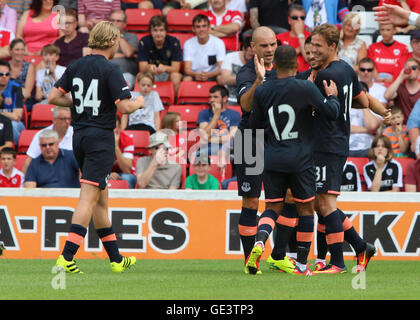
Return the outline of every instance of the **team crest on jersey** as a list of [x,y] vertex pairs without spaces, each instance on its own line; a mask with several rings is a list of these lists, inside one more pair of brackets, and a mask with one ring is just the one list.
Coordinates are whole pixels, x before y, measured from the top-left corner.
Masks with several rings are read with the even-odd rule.
[[166,50],[166,54],[169,59],[171,56],[171,50],[167,49],[169,50]]
[[393,169],[392,168],[388,168],[386,171],[386,173],[388,176],[392,175],[393,171]]
[[353,173],[351,172],[347,172],[346,174],[346,178],[349,180],[351,180],[353,177]]
[[0,130],[3,130],[4,126],[4,124],[2,123],[0,123]]
[[400,50],[398,49],[394,49],[393,51],[394,55],[399,55],[400,54]]
[[230,21],[231,20],[231,16],[230,15],[226,15],[225,18],[226,21]]
[[245,192],[249,192],[251,189],[250,183],[248,182],[243,182],[243,183],[241,187],[242,191]]

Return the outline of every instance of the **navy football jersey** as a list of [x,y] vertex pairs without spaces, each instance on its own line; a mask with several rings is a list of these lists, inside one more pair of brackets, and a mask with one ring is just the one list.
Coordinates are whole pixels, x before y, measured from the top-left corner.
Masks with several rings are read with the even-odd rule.
[[360,174],[359,173],[357,167],[354,163],[350,162],[346,162],[346,163],[343,170],[343,174],[341,187],[341,191],[352,192],[358,191],[356,192],[358,192],[362,191],[361,186]]
[[[236,91],[238,103],[239,105],[241,96],[249,90],[252,86],[256,79],[254,59],[252,58],[243,65],[240,69],[236,77]],[[242,119],[238,129],[246,129],[251,127],[248,124],[248,119],[251,112],[246,112],[242,109]],[[266,70],[264,81],[270,80],[277,79],[277,73],[274,68],[270,70]]]
[[[314,83],[325,97],[325,92],[323,84],[323,80],[332,80],[336,83],[338,91],[338,98],[340,102],[340,117],[336,120],[327,119],[322,113],[315,112],[315,123],[318,123],[314,129],[315,142],[314,147],[314,152],[321,152],[332,153],[343,156],[348,156],[350,129],[350,116],[349,111],[352,105],[352,100],[361,94],[362,88],[360,84],[356,73],[351,66],[342,60],[331,62],[326,68],[318,73]],[[311,70],[297,74],[297,79],[307,79],[311,72]]]
[[[403,171],[400,163],[393,159],[388,161],[385,166],[382,170],[381,181],[381,186],[379,191],[387,191],[392,190],[393,187],[398,187],[403,188]],[[377,170],[376,163],[372,160],[364,166],[363,171],[364,176],[366,184],[368,189],[370,189],[372,185],[372,182],[374,178],[376,170]]]
[[313,138],[312,129],[313,120],[312,111],[313,106],[328,119],[336,119],[339,111],[339,102],[336,96],[323,97],[315,85],[308,80],[299,80],[293,77],[272,80],[263,84],[256,89],[254,96],[253,108],[248,122],[254,129],[264,128],[265,132],[264,169],[280,172],[301,172],[313,166],[311,143]]
[[55,83],[55,87],[65,93],[70,92],[74,103],[74,108],[71,108],[72,116],[72,124],[75,130],[88,126],[92,126],[109,129],[114,129],[116,122],[116,103],[123,99],[131,98],[130,91],[118,66],[109,62],[103,55],[88,55],[77,60],[68,67],[61,78]]

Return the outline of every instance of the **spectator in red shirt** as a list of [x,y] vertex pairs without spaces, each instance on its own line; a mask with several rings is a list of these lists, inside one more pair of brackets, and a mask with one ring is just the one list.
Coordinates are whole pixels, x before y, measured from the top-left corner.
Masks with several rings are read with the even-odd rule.
[[14,167],[16,163],[16,152],[13,148],[7,147],[9,148],[3,148],[0,153],[0,161],[1,165],[0,174],[0,187],[17,187],[15,188],[23,187],[24,175],[23,173]]
[[418,62],[414,58],[409,58],[406,62],[404,67],[401,71],[399,75],[396,79],[387,89],[385,93],[385,98],[388,100],[394,100],[394,104],[400,108],[404,116],[404,124],[406,124],[408,118],[415,104],[420,98],[420,83],[418,79],[420,75],[420,66]]
[[116,115],[116,128],[114,129],[115,139],[115,159],[113,168],[109,178],[112,180],[127,180],[129,184],[130,189],[134,189],[137,182],[135,174],[135,168],[133,167],[134,151],[134,143],[132,138],[127,134],[121,130],[121,117],[118,115]]
[[393,39],[393,36],[396,31],[394,25],[390,24],[379,25],[381,26],[379,30],[383,40],[370,45],[368,51],[368,57],[372,59],[376,63],[378,74],[378,78],[385,81],[394,81],[399,75],[404,66],[405,61],[409,53],[409,51],[406,45]]
[[306,17],[305,10],[301,5],[296,4],[292,4],[288,10],[288,22],[290,26],[290,31],[278,34],[277,38],[281,43],[283,45],[289,45],[295,48],[297,54],[298,68],[298,72],[307,71],[309,68],[306,55],[304,48],[305,40],[310,34],[310,31],[305,30],[305,24],[304,22]]
[[225,44],[226,50],[229,51],[240,51],[239,37],[239,33],[243,25],[243,20],[241,12],[228,10],[226,8],[226,0],[210,0],[211,9],[205,13],[209,19],[211,31],[210,32],[211,35],[221,38]]

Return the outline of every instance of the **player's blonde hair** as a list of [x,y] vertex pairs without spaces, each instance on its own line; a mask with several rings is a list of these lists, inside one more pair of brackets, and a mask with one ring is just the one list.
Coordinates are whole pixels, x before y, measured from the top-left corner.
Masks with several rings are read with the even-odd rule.
[[97,24],[94,27],[91,31],[88,42],[88,47],[92,49],[96,49],[105,50],[114,46],[118,40],[120,36],[120,30],[112,23],[108,21],[102,21]]

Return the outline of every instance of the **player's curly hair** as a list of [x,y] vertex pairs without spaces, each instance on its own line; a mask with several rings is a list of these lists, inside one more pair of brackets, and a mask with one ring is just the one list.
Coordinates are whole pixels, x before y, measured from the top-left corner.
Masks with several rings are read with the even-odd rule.
[[340,31],[338,27],[334,25],[327,23],[324,24],[316,27],[315,27],[313,31],[312,32],[312,37],[317,34],[321,35],[327,43],[329,47],[333,45],[331,44],[335,44],[337,49],[339,44],[340,38]]
[[94,27],[91,31],[88,42],[88,47],[92,49],[96,49],[105,50],[114,46],[119,38],[121,33],[119,29],[112,23],[108,21],[102,21],[97,24]]

